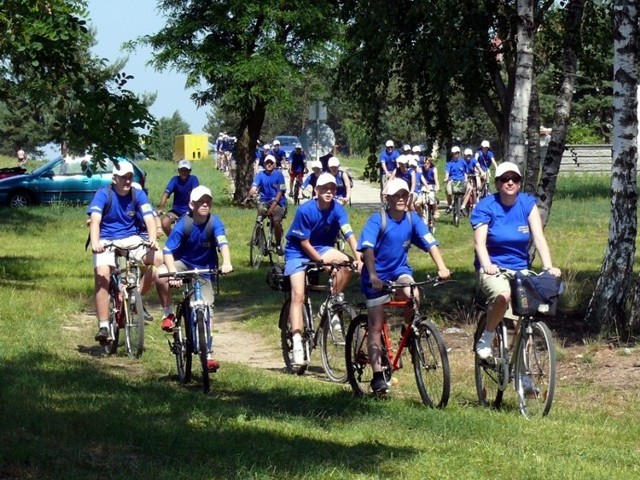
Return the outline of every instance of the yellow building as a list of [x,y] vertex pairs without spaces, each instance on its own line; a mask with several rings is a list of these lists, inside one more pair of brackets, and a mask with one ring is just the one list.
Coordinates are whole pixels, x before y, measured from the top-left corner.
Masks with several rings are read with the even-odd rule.
[[208,134],[187,134],[183,135],[176,135],[175,140],[173,154],[173,161],[178,161],[182,159],[193,160],[201,160],[209,157],[209,145]]

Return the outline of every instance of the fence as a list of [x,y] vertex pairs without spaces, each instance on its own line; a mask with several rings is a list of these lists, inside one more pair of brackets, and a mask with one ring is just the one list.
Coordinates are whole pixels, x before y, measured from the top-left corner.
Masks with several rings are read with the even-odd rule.
[[[612,162],[612,146],[608,144],[600,145],[566,145],[561,162],[560,169],[560,173],[610,173]],[[546,146],[541,147],[541,158],[544,159],[546,152]]]

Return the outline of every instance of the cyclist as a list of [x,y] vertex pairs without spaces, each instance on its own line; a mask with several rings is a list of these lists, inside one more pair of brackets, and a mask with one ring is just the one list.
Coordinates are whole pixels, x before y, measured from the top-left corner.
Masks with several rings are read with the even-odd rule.
[[335,196],[335,200],[339,201],[343,205],[347,204],[351,195],[351,187],[349,175],[340,168],[340,162],[338,158],[334,156],[329,159],[328,162],[329,173],[335,177],[337,186]]
[[462,215],[466,215],[466,204],[471,201],[471,209],[475,206],[477,199],[474,194],[477,188],[477,179],[482,175],[482,171],[477,161],[474,157],[471,149],[467,148],[464,152],[465,178],[466,178],[466,191],[461,206],[461,211]]
[[421,170],[418,166],[418,156],[414,155],[409,159],[408,167],[415,177],[415,183],[414,188],[411,193],[411,197],[409,201],[410,206],[410,210],[413,210],[417,212],[419,216],[423,216],[424,199],[420,193],[425,181]]
[[296,178],[301,184],[303,180],[303,175],[307,172],[306,163],[306,155],[302,148],[302,146],[300,143],[296,143],[293,151],[290,156],[290,166],[289,170],[290,182],[290,196],[293,197],[294,187],[294,182]]
[[392,140],[388,140],[385,145],[385,149],[381,153],[379,158],[380,172],[380,182],[381,200],[382,202],[384,188],[391,174],[397,167],[396,160],[400,154],[394,147],[394,143]]
[[22,168],[26,166],[28,158],[24,150],[22,149],[21,149],[17,151],[17,160],[18,166]]
[[[497,167],[495,183],[497,193],[486,197],[479,202],[469,218],[474,231],[475,264],[481,289],[488,299],[487,316],[487,326],[474,348],[479,358],[486,359],[491,356],[491,346],[498,323],[504,318],[514,319],[510,306],[510,290],[509,279],[515,271],[530,268],[529,243],[532,238],[542,263],[543,270],[547,270],[553,275],[558,277],[562,274],[558,268],[553,267],[550,251],[543,231],[541,219],[534,196],[519,192],[522,176],[517,165],[511,162],[503,162]],[[500,268],[508,270],[501,274]]]
[[[464,184],[465,178],[465,168],[464,161],[460,157],[460,149],[457,145],[451,148],[451,157],[445,167],[445,176],[444,180],[445,184],[447,200],[447,207],[445,211],[447,214],[451,212],[453,207],[453,194],[454,188],[459,188],[459,184]],[[452,184],[456,181],[456,185]]]
[[[99,331],[95,336],[96,341],[101,342],[111,340],[108,326],[109,310],[109,295],[108,291],[111,271],[115,266],[115,255],[113,251],[105,250],[104,243],[114,243],[124,248],[142,243],[136,223],[136,212],[142,216],[148,233],[149,249],[141,246],[132,252],[133,258],[147,265],[158,267],[162,262],[161,256],[155,254],[157,236],[153,210],[144,191],[136,191],[135,200],[131,191],[134,172],[132,163],[122,161],[113,168],[113,184],[112,191],[106,188],[97,191],[86,212],[90,215],[89,236],[93,257],[95,288],[95,301],[99,327]],[[157,272],[153,268],[154,274],[150,276],[143,276],[141,287],[142,296],[151,288],[153,281],[157,279]],[[159,289],[161,303],[166,306],[170,301],[168,294],[163,298],[164,293]]]
[[[285,268],[284,275],[290,277],[291,289],[291,304],[289,318],[293,340],[293,364],[303,365],[304,357],[301,334],[303,329],[302,318],[302,309],[305,296],[305,279],[306,271],[304,263],[310,261],[322,261],[326,263],[334,261],[341,262],[350,259],[347,255],[334,248],[335,240],[339,230],[344,235],[356,259],[361,258],[356,249],[357,241],[349,222],[348,214],[342,205],[334,200],[337,187],[335,176],[323,172],[318,178],[315,189],[316,197],[299,207],[286,236],[287,240],[285,251]],[[346,287],[351,277],[351,272],[345,269],[338,269],[335,274],[335,278],[333,296],[339,301],[339,295]]]
[[286,152],[280,148],[280,141],[276,139],[272,142],[272,147],[270,153],[276,160],[276,169],[280,170],[282,169],[286,169],[287,165]]
[[260,202],[258,206],[259,215],[271,217],[274,229],[276,252],[279,256],[283,255],[281,244],[283,230],[282,221],[286,212],[286,185],[284,177],[280,170],[275,170],[276,159],[271,155],[267,155],[264,162],[264,170],[258,173],[253,182],[247,197],[251,197],[258,193],[260,197]]
[[[160,273],[171,272],[177,272],[194,269],[213,269],[218,268],[218,249],[222,257],[221,273],[228,273],[232,271],[231,257],[224,226],[221,220],[211,212],[212,200],[212,194],[210,189],[204,186],[198,186],[191,192],[189,205],[190,211],[191,230],[187,232],[185,226],[188,220],[184,217],[178,222],[169,237],[163,250],[164,265],[160,269]],[[211,276],[203,275],[202,295],[206,303],[213,309],[214,295]],[[165,316],[161,326],[164,331],[173,331],[175,318],[174,312],[170,311]],[[209,371],[216,371],[219,367],[219,363],[211,357],[211,351],[209,355],[208,366]],[[168,283],[173,287],[181,287],[182,280],[169,280]],[[212,318],[208,325],[212,327]]]
[[[188,160],[183,159],[178,162],[178,175],[171,178],[168,183],[162,196],[158,210],[158,214],[162,216],[161,221],[163,231],[167,236],[171,233],[172,226],[180,217],[189,211],[189,196],[191,191],[199,185],[199,180],[195,175],[191,175],[192,166]],[[173,193],[173,202],[171,210],[164,214],[165,205],[168,199]]]
[[483,140],[480,147],[476,153],[475,157],[482,171],[481,182],[479,186],[480,190],[484,187],[484,183],[489,181],[490,177],[490,168],[493,164],[494,170],[498,167],[493,153],[490,149],[490,142],[486,140]]
[[[410,188],[410,191],[414,191],[416,186],[416,176],[415,171],[410,169],[408,165],[409,160],[411,156],[410,154],[403,154],[398,157],[397,162],[398,167],[393,171],[389,181],[396,178],[404,180]],[[414,208],[413,207],[413,196],[410,196],[406,206],[410,209]],[[405,147],[409,147],[406,144]]]
[[433,219],[439,218],[438,203],[435,195],[440,189],[438,176],[438,172],[433,159],[431,156],[426,156],[422,174],[423,180],[423,188],[426,187],[428,208],[432,210]]
[[[382,290],[384,282],[395,281],[405,283],[413,282],[412,270],[408,263],[408,251],[411,243],[430,254],[438,270],[438,276],[443,279],[449,278],[450,274],[437,247],[438,243],[424,223],[414,212],[406,212],[409,195],[409,186],[404,180],[397,178],[387,182],[387,197],[388,207],[386,211],[372,214],[364,226],[357,250],[362,252],[364,264],[361,276],[362,291],[366,298],[369,322],[368,344],[373,372],[371,387],[374,392],[385,392],[388,387],[383,377],[381,361],[381,338],[384,315],[384,305],[389,299],[389,295]],[[398,296],[408,298],[410,293],[407,287]],[[406,319],[411,316],[412,311],[408,309],[404,312]],[[384,221],[381,215],[387,216]]]
[[254,167],[254,175],[256,175],[260,172],[264,170],[264,161],[266,157],[269,153],[271,149],[271,144],[264,144],[263,148],[257,154]]
[[[302,185],[302,190],[306,190],[310,185],[314,191],[318,177],[322,174],[322,164],[319,160],[315,160],[311,163],[311,167],[312,173],[307,176]],[[311,196],[315,196],[315,192]]]

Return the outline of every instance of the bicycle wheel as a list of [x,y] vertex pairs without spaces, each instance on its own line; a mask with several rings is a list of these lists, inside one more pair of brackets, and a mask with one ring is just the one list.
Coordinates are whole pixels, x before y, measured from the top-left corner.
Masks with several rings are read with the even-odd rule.
[[191,378],[192,360],[192,349],[191,347],[189,329],[184,311],[180,308],[177,313],[175,326],[173,336],[173,341],[172,350],[176,358],[176,363],[178,378],[181,384],[185,384],[189,382]]
[[259,268],[261,262],[266,248],[266,241],[264,231],[260,224],[255,224],[251,239],[250,248],[250,265],[255,269]]
[[454,198],[453,220],[454,225],[458,228],[460,223],[461,209],[461,199],[459,195],[456,195]]
[[359,397],[364,396],[371,391],[370,387],[370,383],[373,378],[373,372],[369,357],[368,342],[368,317],[365,313],[355,317],[352,321],[347,331],[345,351],[347,375],[348,381],[355,395]]
[[118,318],[121,313],[121,307],[115,296],[117,293],[117,287],[114,286],[109,289],[109,330],[111,339],[110,341],[100,342],[106,354],[112,355],[117,352],[119,341],[119,331]]
[[[279,319],[279,325],[281,336],[281,346],[286,373],[301,375],[307,370],[307,364],[299,365],[293,365],[293,343],[289,319],[289,312],[291,300],[287,298],[282,306]],[[308,326],[308,312],[306,306],[303,305],[303,324]],[[303,343],[305,340],[305,336],[303,336]],[[305,352],[308,351],[305,347]]]
[[210,380],[208,366],[208,358],[207,335],[205,320],[205,315],[203,310],[199,309],[196,312],[196,319],[198,343],[198,355],[201,363],[202,379],[203,392],[206,394],[210,391]]
[[[502,322],[496,330],[496,337],[494,341],[493,356],[486,360],[482,360],[478,356],[474,354],[475,360],[475,382],[478,399],[480,404],[486,407],[500,408],[502,401],[505,387],[508,381],[508,354],[506,350],[504,338],[505,331]],[[483,312],[481,316],[474,336],[473,347],[475,354],[475,346],[486,326],[486,313]]]
[[430,321],[423,317],[417,325],[417,333],[411,337],[412,345],[411,352],[417,386],[423,402],[426,406],[440,408],[446,407],[450,393],[450,371],[447,352],[443,339],[436,326]]
[[128,355],[134,358],[138,358],[142,355],[144,347],[144,314],[142,297],[137,286],[128,292],[127,313],[125,327],[125,341]]
[[[345,358],[345,343],[344,332],[346,332],[351,322],[356,315],[354,310],[349,304],[337,304],[326,311],[321,321],[322,325],[322,359],[323,367],[330,380],[337,383],[343,383],[347,381],[347,376]],[[334,323],[332,329],[332,321],[334,314],[339,318],[338,329]]]
[[521,334],[516,356],[515,367],[515,385],[517,401],[522,414],[529,418],[547,415],[551,408],[554,396],[556,376],[556,364],[555,351],[552,336],[548,327],[542,321],[534,321],[529,324]]
[[293,193],[293,197],[294,203],[295,205],[299,205],[300,201],[299,197],[300,187],[300,182],[296,179],[295,181]]

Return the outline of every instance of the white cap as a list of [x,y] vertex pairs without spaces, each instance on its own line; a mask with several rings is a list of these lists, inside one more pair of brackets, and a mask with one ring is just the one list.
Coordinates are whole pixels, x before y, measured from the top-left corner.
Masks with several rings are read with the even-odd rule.
[[394,142],[392,140],[388,140],[385,145],[387,146],[385,147],[394,147]]
[[510,162],[506,161],[508,162],[503,162],[497,166],[496,171],[495,177],[497,178],[508,172],[512,172],[517,174],[518,176],[522,177],[522,176],[518,167],[515,163]]
[[208,196],[212,199],[212,194],[210,189],[204,186],[200,185],[199,185],[192,190],[190,194],[190,201],[192,202],[196,202],[200,200],[204,195]]
[[409,187],[407,183],[403,180],[398,178],[394,178],[387,183],[387,195],[394,195],[402,190],[409,192]]
[[417,167],[418,165],[418,159],[414,156],[412,156],[409,160],[409,165],[412,166]]
[[401,155],[397,157],[396,162],[398,163],[407,164],[409,160],[409,157],[406,155]]
[[413,153],[421,153],[421,149],[419,145],[417,145],[413,147],[412,150]]
[[338,158],[336,157],[330,157],[328,161],[328,167],[336,167],[340,166],[340,162]]
[[280,145],[280,141],[276,139],[276,140],[273,141],[273,146],[278,146]]
[[21,149],[17,151],[17,157],[21,159],[26,157],[24,150]]
[[411,146],[409,144],[405,144],[404,146],[403,144],[403,151],[407,152],[411,151]]
[[315,160],[311,162],[311,167],[312,169],[319,168],[317,169],[322,169],[322,164],[319,160]]
[[321,174],[318,178],[316,182],[316,187],[322,186],[328,184],[332,184],[337,185],[337,182],[335,177],[329,173],[326,173],[326,172]]
[[190,161],[183,159],[178,162],[178,169],[187,168],[185,169],[191,170],[192,168]]
[[451,148],[451,153],[460,153],[460,148],[457,146],[455,146]]
[[271,145],[267,143],[268,144],[264,144],[263,149],[265,150],[269,150],[271,147]]
[[130,174],[134,174],[134,171],[133,166],[130,162],[120,161],[118,166],[114,166],[112,172],[113,176],[125,176],[130,173]]
[[481,143],[481,148],[490,148],[490,144],[489,141],[485,140],[484,139]]
[[272,155],[267,155],[264,160],[264,163],[271,162],[275,163],[275,157]]
[[300,143],[296,143],[294,147],[296,149],[302,149],[302,145]]
[[473,151],[469,148],[468,148],[464,150],[464,154],[465,156],[468,155],[473,155]]

